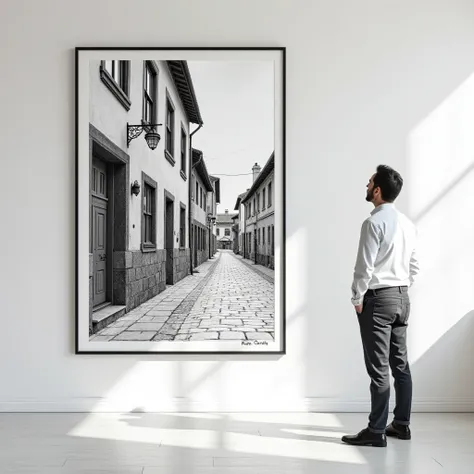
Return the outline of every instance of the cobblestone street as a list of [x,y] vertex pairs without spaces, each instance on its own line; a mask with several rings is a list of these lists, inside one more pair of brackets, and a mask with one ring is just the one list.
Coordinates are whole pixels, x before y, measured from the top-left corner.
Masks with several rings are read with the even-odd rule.
[[274,340],[274,294],[273,271],[237,257],[232,251],[221,251],[216,254],[215,258],[200,265],[196,274],[188,276],[152,299],[131,311],[90,338],[95,341],[151,341],[170,340],[191,341],[214,340]]

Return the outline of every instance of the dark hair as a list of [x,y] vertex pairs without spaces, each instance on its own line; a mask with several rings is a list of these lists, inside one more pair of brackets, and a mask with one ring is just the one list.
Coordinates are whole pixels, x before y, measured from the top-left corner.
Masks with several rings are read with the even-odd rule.
[[403,180],[400,174],[396,171],[390,167],[385,165],[378,165],[376,173],[373,180],[374,184],[374,190],[376,187],[380,187],[382,198],[385,201],[390,203],[394,202],[400,193],[403,186]]

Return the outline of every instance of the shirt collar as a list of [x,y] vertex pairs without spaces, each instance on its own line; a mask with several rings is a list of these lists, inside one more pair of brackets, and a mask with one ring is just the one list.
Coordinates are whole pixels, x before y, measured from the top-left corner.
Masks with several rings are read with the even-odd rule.
[[389,208],[393,208],[395,207],[394,203],[384,203],[379,206],[373,209],[371,213],[371,215],[373,215],[385,209]]

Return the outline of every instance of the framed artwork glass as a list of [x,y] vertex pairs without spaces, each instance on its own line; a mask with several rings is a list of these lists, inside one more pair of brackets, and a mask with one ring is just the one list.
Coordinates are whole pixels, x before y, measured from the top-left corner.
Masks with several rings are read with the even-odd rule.
[[76,52],[76,354],[83,354],[190,354],[285,353],[285,47],[246,48],[124,48],[77,47]]

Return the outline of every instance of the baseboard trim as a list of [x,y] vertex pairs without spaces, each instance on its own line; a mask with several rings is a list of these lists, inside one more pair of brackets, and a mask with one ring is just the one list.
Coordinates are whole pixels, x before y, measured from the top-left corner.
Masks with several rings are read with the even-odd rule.
[[[253,401],[235,401],[221,402],[216,400],[204,401],[179,398],[144,403],[100,398],[67,398],[51,400],[35,399],[0,400],[0,413],[51,413],[55,412],[64,413],[128,413],[133,412],[154,413],[173,412],[177,413],[208,412],[220,413],[227,412],[300,412],[338,413],[367,413],[371,407],[369,401],[364,399],[342,400],[327,398],[310,398],[295,400],[265,402]],[[474,399],[455,398],[457,399],[414,399],[412,406],[413,413],[474,413]],[[393,411],[393,401],[389,409]]]
[[[412,408],[412,413],[457,413],[474,412],[474,398],[470,399],[461,398],[447,399],[423,399],[413,399]],[[307,398],[308,412],[335,413],[364,413],[370,411],[370,400],[366,399],[346,400]],[[390,404],[390,411],[394,410],[394,401],[392,400]]]

